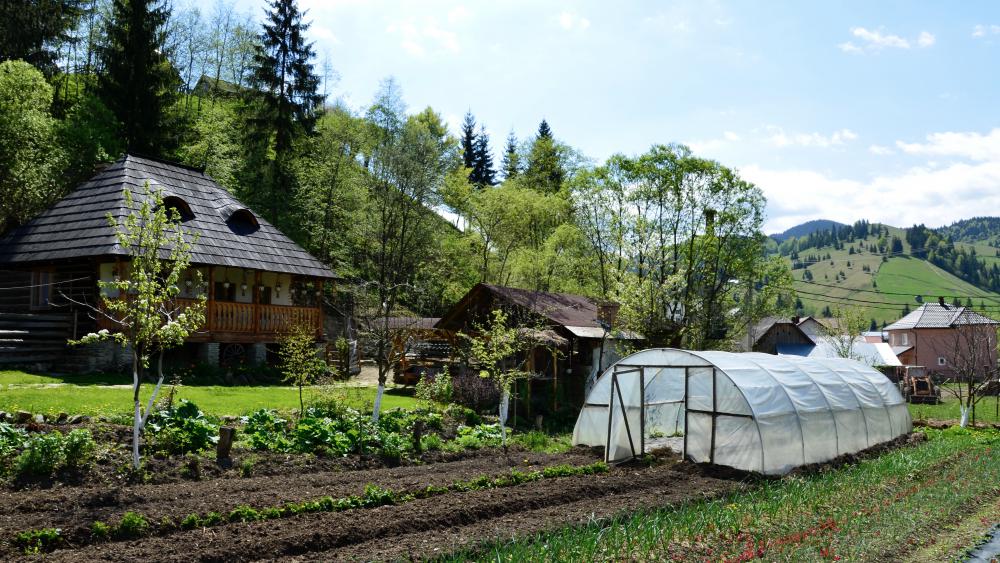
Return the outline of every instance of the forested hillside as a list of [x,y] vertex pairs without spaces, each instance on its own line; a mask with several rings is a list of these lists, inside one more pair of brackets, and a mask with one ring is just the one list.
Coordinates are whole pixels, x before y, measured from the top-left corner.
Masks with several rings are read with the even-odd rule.
[[309,23],[294,0],[272,0],[262,23],[224,3],[179,9],[162,0],[58,0],[48,3],[0,4],[0,137],[0,233],[25,222],[126,150],[199,167],[346,279],[337,287],[385,314],[405,308],[421,315],[437,315],[479,281],[550,291],[571,292],[622,303],[621,322],[649,337],[650,342],[697,347],[724,346],[756,318],[791,307],[789,272],[780,260],[765,258],[762,225],[765,202],[761,190],[717,162],[698,157],[681,144],[655,145],[642,155],[616,155],[597,165],[559,137],[559,130],[541,118],[534,134],[521,139],[509,134],[497,162],[485,127],[470,111],[460,131],[451,131],[435,108],[408,108],[401,83],[386,77],[374,98],[359,108],[340,103],[333,79],[338,56],[351,56],[352,46],[320,62],[309,41]]
[[863,308],[873,327],[892,322],[927,300],[936,300],[943,295],[949,303],[974,307],[988,314],[1000,314],[999,271],[995,261],[980,258],[974,246],[954,243],[937,232],[920,225],[905,229],[859,221],[843,228],[815,232],[806,237],[786,240],[775,248],[785,258],[792,269],[797,295],[796,310],[803,315],[834,316],[838,308]]

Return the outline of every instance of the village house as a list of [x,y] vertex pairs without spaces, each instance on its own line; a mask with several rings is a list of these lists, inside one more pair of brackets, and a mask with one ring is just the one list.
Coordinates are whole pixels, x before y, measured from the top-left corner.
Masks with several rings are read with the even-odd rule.
[[888,343],[904,365],[924,366],[928,372],[943,378],[951,378],[957,375],[956,370],[966,370],[974,367],[977,375],[984,375],[995,371],[997,365],[996,332],[999,322],[965,307],[948,305],[943,298],[937,303],[926,303],[884,329],[888,336]]
[[582,407],[588,383],[629,349],[640,347],[641,335],[615,328],[618,305],[613,303],[598,303],[586,297],[570,294],[528,290],[481,283],[475,286],[436,323],[436,328],[455,333],[475,334],[475,327],[487,322],[490,312],[496,309],[506,310],[513,322],[533,331],[532,338],[538,343],[526,354],[525,369],[535,375],[518,391],[522,411],[532,415],[554,412],[563,408],[571,408],[576,412]]
[[[127,189],[140,198],[147,182],[153,190],[162,190],[163,204],[179,213],[183,228],[198,236],[191,250],[191,268],[183,277],[179,301],[193,300],[207,293],[206,323],[180,351],[209,364],[266,361],[269,344],[275,343],[290,326],[304,324],[314,328],[319,342],[324,339],[321,293],[325,283],[335,278],[331,270],[215,183],[203,171],[173,163],[126,154],[32,220],[0,237],[0,362],[11,364],[39,364],[62,370],[103,370],[115,367],[123,358],[119,347],[111,343],[69,350],[65,341],[110,326],[88,307],[100,305],[99,282],[129,276],[128,250],[120,246],[106,216],[120,220],[128,214],[122,192]],[[105,294],[112,298],[128,298],[120,295]]]

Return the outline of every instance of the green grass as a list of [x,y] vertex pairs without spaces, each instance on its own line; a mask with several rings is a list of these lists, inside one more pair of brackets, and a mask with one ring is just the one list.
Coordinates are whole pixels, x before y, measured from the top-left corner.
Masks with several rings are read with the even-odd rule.
[[992,450],[1000,445],[1000,432],[952,429],[928,432],[931,440],[917,446],[900,448],[886,454],[827,472],[772,480],[758,480],[742,490],[715,499],[695,501],[657,510],[639,512],[608,521],[570,527],[525,539],[502,541],[471,551],[450,554],[443,560],[524,561],[710,560],[745,561],[760,558],[779,561],[882,560],[904,558],[907,551],[934,539],[936,530],[1000,494],[1000,458]]
[[[112,387],[92,385],[29,386],[17,382],[13,385],[0,383],[0,410],[9,412],[21,410],[37,413],[55,414],[61,412],[94,416],[121,414],[131,410],[132,392],[131,387]],[[179,386],[175,397],[192,400],[206,413],[213,415],[241,415],[262,408],[290,410],[299,408],[298,389],[293,387],[277,387]],[[348,404],[357,408],[370,408],[374,401],[375,387],[308,387],[305,392],[306,402],[322,393],[333,393],[341,397]],[[399,407],[409,409],[419,406],[419,400],[389,390],[383,397],[382,408],[390,409]],[[143,401],[147,400],[154,386],[147,383],[142,386]],[[169,389],[165,386],[161,392],[161,397]]]
[[[819,316],[825,306],[835,310],[838,303],[843,307],[864,309],[866,318],[874,318],[878,324],[892,322],[900,318],[905,303],[911,310],[921,305],[915,299],[916,294],[932,300],[935,294],[972,296],[974,305],[978,306],[982,300],[986,305],[1000,305],[1000,295],[976,287],[926,261],[903,256],[891,258],[884,263],[880,254],[872,254],[862,249],[878,240],[872,236],[863,242],[844,243],[844,250],[838,250],[828,247],[799,251],[800,259],[805,260],[808,255],[823,256],[830,254],[830,260],[822,260],[808,266],[815,285],[795,283],[794,288],[805,293],[799,293],[807,315]],[[792,271],[793,278],[802,282],[805,268]],[[901,238],[905,236],[902,230],[890,227],[889,232]],[[909,252],[910,248],[904,239],[904,252]],[[866,304],[858,301],[873,301],[879,304]],[[849,250],[853,246],[856,252],[852,255]],[[866,265],[870,271],[864,271]]]
[[9,384],[22,385],[57,384],[67,383],[77,385],[108,385],[131,384],[131,376],[120,374],[90,374],[44,375],[34,374],[18,370],[0,370],[0,386]]
[[[960,416],[960,405],[958,399],[952,395],[946,390],[942,389],[942,403],[937,405],[921,404],[909,404],[910,413],[914,420],[958,420]],[[1000,418],[997,414],[997,396],[984,396],[976,406],[976,423],[1000,423]]]

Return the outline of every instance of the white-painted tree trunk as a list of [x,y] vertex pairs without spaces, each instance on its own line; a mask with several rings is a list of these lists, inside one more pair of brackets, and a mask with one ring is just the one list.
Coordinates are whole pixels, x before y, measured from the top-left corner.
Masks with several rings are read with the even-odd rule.
[[500,428],[501,432],[503,446],[506,447],[506,431],[505,426],[507,418],[509,405],[509,391],[505,389],[502,394],[499,409]]
[[380,382],[378,385],[375,399],[373,408],[372,419],[373,424],[377,424],[379,419],[380,409],[382,399],[384,390],[385,389],[384,384]]
[[960,427],[965,427],[968,425],[971,408],[964,405],[960,405]]
[[140,465],[139,443],[140,437],[141,418],[140,411],[139,388],[138,358],[135,352],[133,354],[133,382],[134,404],[133,439],[133,464],[135,469],[139,469]]

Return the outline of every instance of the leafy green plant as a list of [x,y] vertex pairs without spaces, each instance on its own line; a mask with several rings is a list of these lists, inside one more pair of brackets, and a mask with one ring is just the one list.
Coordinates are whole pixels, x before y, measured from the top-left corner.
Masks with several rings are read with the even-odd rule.
[[462,447],[468,449],[477,449],[485,447],[497,446],[501,445],[502,441],[501,429],[499,424],[482,424],[473,427],[463,426],[458,427],[456,441]]
[[229,522],[250,522],[264,519],[264,516],[256,510],[246,505],[242,505],[237,507],[229,513],[228,518]]
[[217,441],[218,428],[207,419],[194,403],[183,398],[175,406],[155,412],[147,424],[153,436],[157,448],[168,453],[177,454],[201,451]]
[[255,465],[257,461],[256,457],[251,455],[243,459],[240,464],[240,473],[242,477],[249,477],[253,474],[253,470]]
[[453,390],[452,379],[447,368],[437,374],[422,374],[416,385],[415,392],[415,396],[419,399],[446,404],[452,402]]
[[315,346],[316,336],[316,329],[306,324],[298,324],[290,327],[288,332],[281,338],[279,352],[282,362],[283,381],[298,386],[300,407],[299,414],[300,418],[304,416],[305,409],[303,397],[303,387],[310,385],[329,370],[325,361],[317,356],[317,351]]
[[421,437],[421,446],[424,451],[437,451],[443,449],[444,441],[438,434],[429,434]]
[[180,527],[183,529],[188,530],[198,528],[201,524],[201,520],[197,514],[191,513],[181,520]]
[[60,529],[54,528],[44,528],[46,529],[31,530],[18,533],[15,537],[14,543],[26,554],[35,554],[50,551],[60,544],[63,540]]
[[30,437],[27,441],[24,449],[15,460],[15,470],[18,477],[25,478],[36,478],[50,476],[65,460],[63,436],[60,432],[56,431],[46,434],[40,434]]
[[111,527],[107,524],[103,522],[99,521],[95,521],[91,526],[91,532],[92,536],[96,539],[104,539],[108,538],[111,534]]
[[27,433],[22,429],[5,422],[0,422],[0,459],[5,458],[11,455],[22,448],[27,438]]
[[261,409],[241,418],[244,425],[243,433],[249,447],[256,450],[276,450],[281,451],[289,448],[290,443],[287,437],[288,421],[281,417],[274,411],[266,409]]
[[149,523],[143,515],[130,511],[124,514],[115,529],[115,536],[124,539],[132,539],[142,537],[149,529]]
[[92,462],[97,446],[90,431],[86,429],[78,429],[72,431],[67,434],[63,443],[65,466],[71,469],[78,469],[87,466]]

